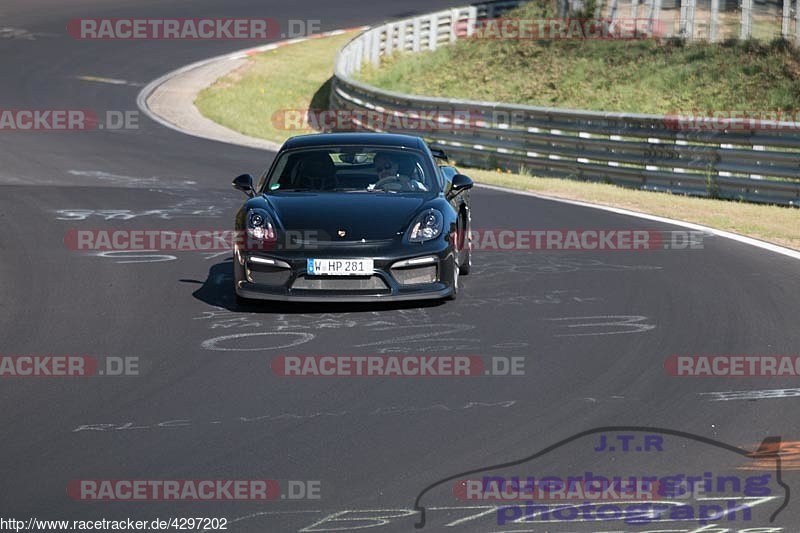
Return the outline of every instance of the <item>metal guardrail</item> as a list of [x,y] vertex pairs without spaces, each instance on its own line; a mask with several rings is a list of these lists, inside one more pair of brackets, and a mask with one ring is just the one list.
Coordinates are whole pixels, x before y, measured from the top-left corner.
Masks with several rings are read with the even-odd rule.
[[[800,206],[800,122],[761,122],[755,130],[744,119],[731,119],[727,130],[715,130],[711,127],[683,129],[672,116],[600,112],[417,96],[384,90],[353,79],[366,62],[378,66],[381,57],[397,52],[432,50],[474,33],[477,21],[498,16],[523,2],[506,0],[447,10],[385,24],[367,30],[347,44],[337,55],[331,95],[331,107],[349,118],[350,126],[366,130],[416,134],[453,155],[460,164],[484,168],[527,169],[538,175],[613,183],[643,189],[775,204]],[[442,127],[404,129],[402,124],[418,124],[426,113],[436,117]],[[373,124],[387,124],[392,118],[400,126],[383,129]],[[383,117],[376,121],[359,121],[364,116]],[[453,121],[442,120],[446,116],[456,117]],[[458,117],[469,117],[459,124]]]

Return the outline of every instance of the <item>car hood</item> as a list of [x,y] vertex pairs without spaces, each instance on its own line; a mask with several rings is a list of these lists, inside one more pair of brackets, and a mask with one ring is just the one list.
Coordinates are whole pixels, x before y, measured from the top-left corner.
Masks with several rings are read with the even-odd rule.
[[[424,196],[378,193],[295,193],[275,194],[264,197],[278,218],[278,223],[287,231],[318,231],[320,240],[341,240],[348,241],[389,239],[406,230],[415,215],[429,199]],[[346,231],[346,237],[340,237],[338,231]]]

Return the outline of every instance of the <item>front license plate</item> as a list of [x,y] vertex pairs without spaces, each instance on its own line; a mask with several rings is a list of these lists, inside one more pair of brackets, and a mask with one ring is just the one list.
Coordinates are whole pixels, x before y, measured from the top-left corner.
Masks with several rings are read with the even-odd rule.
[[374,271],[374,263],[372,259],[307,259],[307,273],[310,275],[372,275]]

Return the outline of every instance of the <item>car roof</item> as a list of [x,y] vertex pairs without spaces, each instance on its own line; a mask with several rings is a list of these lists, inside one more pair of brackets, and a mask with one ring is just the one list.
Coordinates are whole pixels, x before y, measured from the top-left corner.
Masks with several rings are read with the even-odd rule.
[[410,135],[379,133],[368,133],[322,133],[296,136],[289,139],[284,143],[282,149],[290,149],[319,146],[355,145],[362,146],[380,146],[409,148],[425,150],[426,144],[420,137]]

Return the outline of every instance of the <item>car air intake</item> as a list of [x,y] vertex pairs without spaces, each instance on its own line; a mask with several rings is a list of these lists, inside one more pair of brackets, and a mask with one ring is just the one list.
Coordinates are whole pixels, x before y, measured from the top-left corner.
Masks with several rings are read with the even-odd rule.
[[303,276],[296,279],[292,286],[292,289],[299,290],[333,290],[350,291],[354,290],[373,291],[381,291],[389,289],[384,281],[378,276],[362,277],[307,277]]
[[437,281],[437,266],[434,264],[414,267],[394,268],[391,271],[392,275],[399,284],[406,285],[432,283]]

